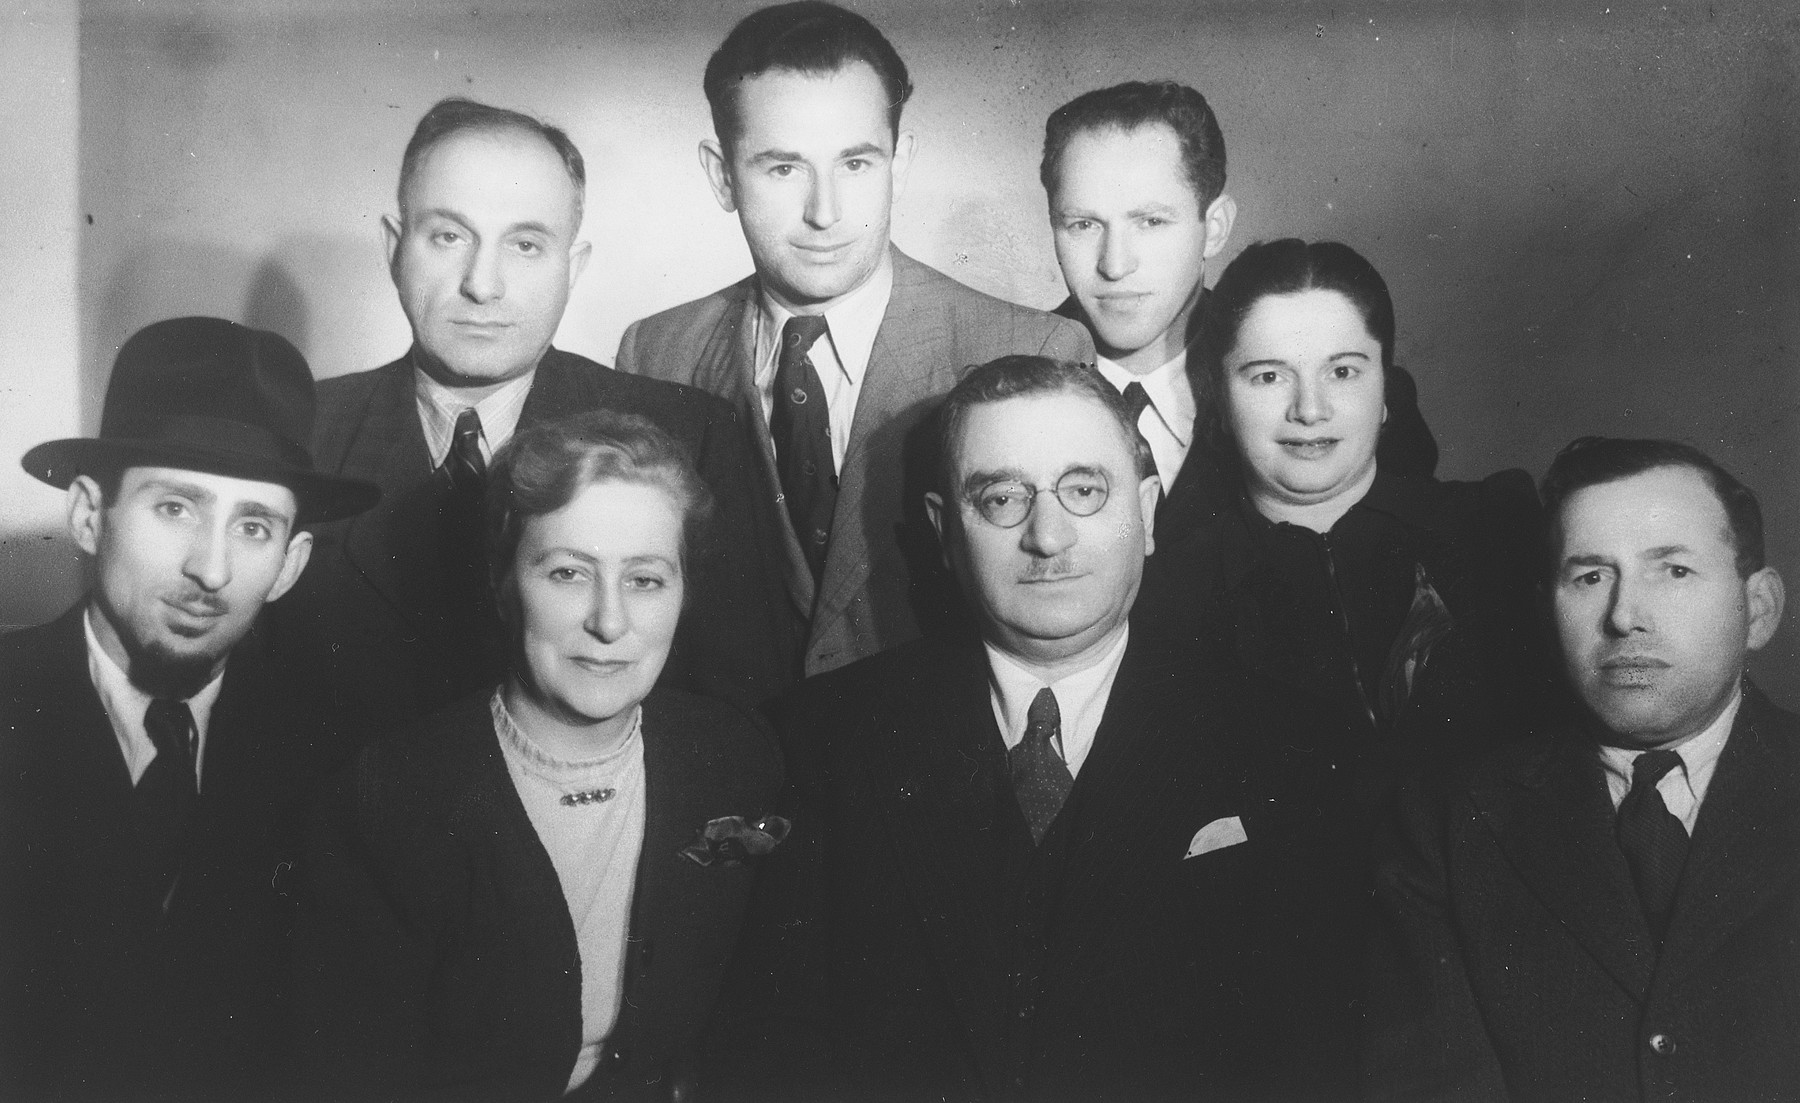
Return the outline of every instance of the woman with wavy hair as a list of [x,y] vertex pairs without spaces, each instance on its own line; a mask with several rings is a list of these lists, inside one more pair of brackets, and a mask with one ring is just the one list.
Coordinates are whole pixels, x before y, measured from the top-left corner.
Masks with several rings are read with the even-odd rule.
[[513,667],[503,684],[365,749],[314,816],[299,941],[299,1046],[303,1080],[322,1097],[463,1099],[666,1098],[685,1075],[732,949],[751,882],[750,859],[778,844],[786,825],[760,818],[781,776],[773,744],[749,717],[726,704],[655,688],[682,607],[691,534],[706,519],[707,492],[672,440],[643,418],[593,411],[524,431],[499,453],[488,477],[488,520],[496,599],[512,635]]

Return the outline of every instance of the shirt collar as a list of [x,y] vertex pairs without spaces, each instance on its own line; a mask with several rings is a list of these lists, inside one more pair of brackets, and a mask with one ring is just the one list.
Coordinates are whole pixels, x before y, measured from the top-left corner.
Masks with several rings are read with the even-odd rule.
[[[1681,759],[1681,767],[1695,804],[1702,802],[1721,753],[1727,741],[1743,700],[1741,679],[1731,700],[1716,719],[1700,733],[1671,748]],[[1635,761],[1647,748],[1629,748],[1603,744],[1601,748],[1602,765],[1608,774],[1624,783],[1625,789],[1629,791]]]
[[1139,375],[1104,357],[1096,357],[1096,369],[1121,393],[1132,382],[1138,382],[1144,389],[1153,409],[1182,447],[1190,447],[1197,413],[1197,405],[1187,367],[1188,352],[1184,349],[1150,372]]
[[1067,728],[1088,708],[1097,692],[1110,683],[1122,659],[1129,636],[1129,623],[1122,627],[1113,643],[1093,664],[1049,684],[1017,660],[984,639],[983,645],[989,659],[990,687],[997,699],[1006,732],[1022,735],[1026,726],[1029,707],[1040,689],[1049,687],[1055,694]]
[[[417,366],[415,358],[414,373],[416,403],[433,470],[441,464],[452,446],[456,417],[472,404],[456,390],[439,382]],[[535,377],[534,369],[496,389],[472,405],[481,420],[484,457],[491,461],[493,454],[509,440],[515,431]]]
[[[155,754],[144,724],[146,712],[152,701],[151,696],[131,682],[127,673],[103,647],[94,628],[93,618],[99,614],[90,602],[83,618],[90,679],[96,690],[135,778],[142,773],[136,766],[137,756],[142,753],[145,766]],[[222,667],[220,673],[186,701],[194,720],[197,735],[196,762],[201,761],[212,712],[222,688],[223,672]]]
[[[863,284],[828,306],[824,312],[833,351],[844,374],[855,385],[860,386],[872,354],[872,350],[891,297],[894,277],[890,251],[884,250],[877,268]],[[757,341],[759,386],[765,370],[772,380],[780,334],[786,322],[793,314],[763,291],[758,294],[758,330]]]

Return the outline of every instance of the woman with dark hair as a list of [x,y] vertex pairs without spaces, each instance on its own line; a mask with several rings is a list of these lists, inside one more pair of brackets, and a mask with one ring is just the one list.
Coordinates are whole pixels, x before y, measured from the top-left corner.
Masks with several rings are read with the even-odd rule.
[[1251,245],[1227,268],[1210,295],[1197,346],[1210,437],[1239,493],[1220,518],[1209,562],[1190,575],[1189,598],[1207,610],[1187,618],[1189,632],[1209,634],[1233,667],[1310,709],[1331,736],[1336,773],[1349,768],[1371,802],[1409,762],[1524,734],[1552,701],[1553,669],[1543,659],[1533,615],[1543,522],[1531,480],[1523,470],[1503,471],[1479,482],[1453,482],[1381,471],[1375,454],[1385,418],[1384,381],[1394,362],[1395,314],[1385,281],[1368,261],[1345,244],[1286,239]]
[[773,797],[781,774],[773,746],[749,717],[722,703],[653,688],[668,653],[684,596],[689,535],[705,518],[708,493],[673,441],[643,418],[593,411],[521,432],[497,457],[489,474],[488,519],[496,597],[513,639],[512,672],[499,687],[365,749],[314,815],[298,948],[301,1079],[321,1097],[465,1099],[666,1098],[683,1073],[716,994],[752,881],[747,861],[778,844],[786,825],[757,817]]
[[1386,415],[1383,386],[1394,359],[1395,314],[1386,284],[1369,262],[1345,244],[1288,239],[1251,245],[1227,268],[1210,294],[1196,350],[1212,440],[1236,495],[1223,506],[1203,555],[1158,566],[1179,575],[1178,598],[1158,619],[1209,645],[1211,655],[1241,679],[1269,756],[1269,802],[1259,826],[1288,840],[1291,863],[1269,874],[1293,922],[1283,967],[1293,970],[1298,1045],[1312,1051],[1301,1066],[1352,1095],[1364,909],[1371,884],[1370,841],[1375,819],[1401,778],[1429,762],[1523,736],[1559,697],[1533,617],[1543,521],[1531,480],[1522,470],[1505,471],[1478,482],[1449,482],[1382,471],[1375,454]]

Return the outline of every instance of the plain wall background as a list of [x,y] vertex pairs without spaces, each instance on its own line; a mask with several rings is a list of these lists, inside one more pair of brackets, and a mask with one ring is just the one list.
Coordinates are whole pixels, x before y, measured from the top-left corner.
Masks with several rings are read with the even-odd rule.
[[[1241,217],[1230,249],[1274,235],[1341,238],[1370,256],[1389,280],[1398,306],[1401,360],[1415,373],[1450,479],[1517,465],[1539,476],[1557,447],[1579,433],[1678,436],[1712,452],[1761,493],[1777,563],[1800,591],[1799,378],[1800,96],[1794,83],[1800,15],[1782,3],[1381,3],[975,0],[851,0],[895,41],[919,87],[905,120],[921,147],[894,222],[898,244],[979,289],[1042,307],[1062,298],[1036,172],[1044,116],[1078,92],[1127,79],[1168,76],[1198,86],[1222,118]],[[78,593],[56,492],[16,475],[16,456],[39,439],[95,427],[113,353],[138,326],[179,313],[212,313],[280,331],[298,344],[321,377],[377,366],[404,351],[409,336],[384,268],[378,218],[391,210],[399,152],[421,112],[453,92],[535,112],[568,128],[590,164],[587,236],[596,249],[557,343],[608,363],[628,322],[741,277],[750,264],[735,221],[710,199],[694,151],[711,129],[699,83],[704,60],[749,1],[526,0],[490,7],[440,1],[95,0],[79,6],[30,2],[0,20],[0,187],[29,240],[0,240],[0,624],[50,617]],[[1754,668],[1779,699],[1800,704],[1800,593],[1786,626]]]

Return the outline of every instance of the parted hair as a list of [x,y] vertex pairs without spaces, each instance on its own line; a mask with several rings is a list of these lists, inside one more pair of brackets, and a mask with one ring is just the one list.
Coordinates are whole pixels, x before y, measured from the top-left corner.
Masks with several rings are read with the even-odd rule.
[[1067,394],[1090,398],[1104,407],[1114,418],[1133,451],[1140,479],[1157,473],[1153,453],[1137,427],[1131,409],[1120,393],[1091,365],[1033,355],[1017,354],[1005,356],[972,368],[945,397],[936,414],[938,449],[938,490],[950,502],[960,498],[962,488],[955,483],[957,457],[969,411],[977,406],[1037,395]]
[[1678,441],[1585,436],[1573,440],[1558,453],[1541,482],[1540,495],[1550,520],[1546,560],[1553,571],[1561,557],[1562,511],[1569,498],[1584,488],[1616,481],[1657,469],[1673,467],[1693,469],[1704,479],[1724,508],[1738,572],[1745,579],[1766,565],[1763,517],[1756,495],[1708,455],[1693,446]]
[[1206,420],[1201,429],[1221,458],[1237,455],[1229,427],[1223,362],[1236,345],[1245,319],[1264,297],[1327,289],[1343,295],[1357,311],[1369,333],[1379,343],[1384,374],[1393,367],[1396,325],[1392,299],[1385,281],[1370,262],[1350,246],[1334,241],[1307,242],[1296,237],[1251,244],[1228,265],[1206,299],[1193,352],[1201,370],[1194,374],[1197,406]]
[[675,439],[643,416],[593,409],[520,430],[495,456],[488,475],[486,506],[490,574],[504,614],[512,603],[509,594],[513,563],[529,520],[564,509],[586,487],[611,480],[662,488],[676,503],[683,519],[682,566],[684,571],[697,535],[712,513],[712,495]]
[[1177,135],[1184,172],[1203,212],[1222,194],[1226,180],[1226,146],[1217,118],[1201,93],[1188,86],[1169,80],[1128,82],[1088,92],[1054,110],[1047,119],[1040,178],[1053,204],[1059,187],[1062,155],[1075,134],[1108,128],[1130,132],[1146,125],[1165,124]]
[[889,41],[865,17],[822,0],[799,0],[763,8],[745,17],[731,31],[710,58],[702,79],[717,137],[728,153],[738,135],[737,93],[740,82],[776,69],[818,76],[829,75],[857,62],[871,66],[886,92],[891,130],[897,138],[902,110],[913,89],[906,66]]
[[403,218],[406,216],[406,193],[419,161],[436,145],[459,133],[512,131],[535,136],[546,142],[558,156],[575,188],[577,220],[579,224],[585,197],[585,164],[581,154],[564,130],[526,113],[485,104],[465,97],[448,97],[437,102],[418,122],[403,154],[396,198]]

